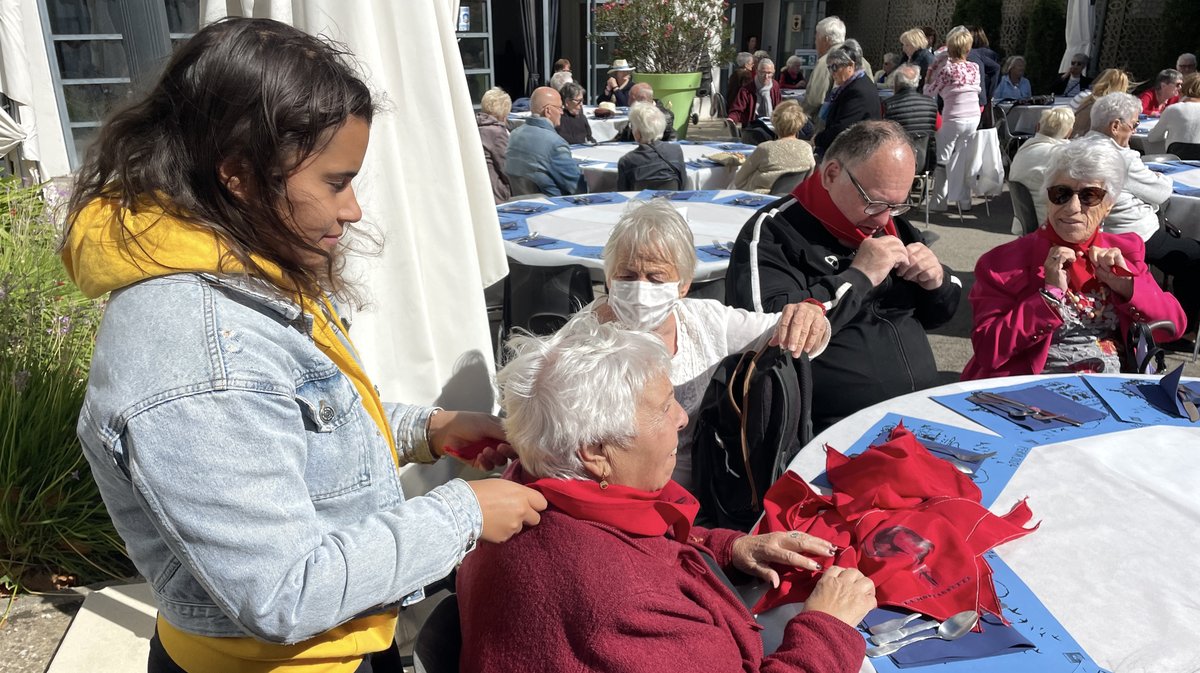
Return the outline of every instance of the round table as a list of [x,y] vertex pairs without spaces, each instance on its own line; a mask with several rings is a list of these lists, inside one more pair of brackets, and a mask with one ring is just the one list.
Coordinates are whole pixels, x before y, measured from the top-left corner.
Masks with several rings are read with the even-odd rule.
[[[591,129],[593,138],[598,142],[607,142],[615,138],[625,127],[628,123],[628,108],[618,108],[618,113],[604,118],[597,118],[594,113],[598,106],[585,105],[583,109]],[[524,125],[525,121],[531,116],[531,111],[513,112],[508,115],[508,125],[510,130],[514,130],[518,127]]]
[[[701,143],[679,142],[686,164],[688,183],[683,186],[687,189],[725,189],[732,186],[736,170],[719,163],[708,161],[704,157],[720,152],[736,152],[746,154],[754,151],[754,146],[740,143],[720,142]],[[580,165],[590,192],[608,192],[617,189],[617,166],[620,158],[637,147],[637,143],[605,143],[597,145],[571,145],[571,154]]]
[[[543,266],[580,264],[588,268],[594,280],[601,283],[604,279],[603,260],[600,253],[618,219],[634,200],[652,198],[655,191],[583,195],[576,197],[547,197],[504,204],[496,207],[504,230],[506,255],[523,264]],[[731,246],[743,226],[759,207],[778,198],[748,192],[723,190],[698,192],[689,200],[672,200],[671,204],[683,215],[693,232],[699,256],[694,281],[701,282],[723,277],[728,264],[728,258],[721,250],[713,250],[714,241]],[[533,232],[562,242],[545,248],[522,245],[520,240]],[[515,207],[544,207],[541,212],[524,214],[508,212]],[[608,199],[601,203],[585,203],[591,199]]]
[[[998,547],[996,551],[1097,663],[1115,672],[1195,671],[1200,665],[1195,636],[1200,613],[1194,592],[1200,584],[1200,565],[1194,558],[1200,543],[1200,498],[1196,495],[1200,477],[1200,427],[1153,426],[1035,446],[997,498],[991,510],[1003,514],[1025,496],[1041,528],[1030,535]],[[1044,380],[1048,376],[1026,376],[956,383],[895,398],[853,414],[820,434],[798,454],[788,468],[810,482],[825,470],[825,444],[844,451],[888,412],[995,435],[991,432],[929,398],[935,396]],[[970,661],[958,669],[940,664],[937,671],[971,671]],[[875,670],[867,660],[862,670]]]
[[1053,104],[1019,105],[1010,102],[999,104],[1006,109],[1005,115],[1010,132],[1017,134],[1034,134],[1042,112],[1055,107],[1071,107],[1073,97],[1056,97]]
[[1153,170],[1167,174],[1173,181],[1173,193],[1162,208],[1163,216],[1171,223],[1179,228],[1184,236],[1200,239],[1200,162],[1180,162],[1147,165]]

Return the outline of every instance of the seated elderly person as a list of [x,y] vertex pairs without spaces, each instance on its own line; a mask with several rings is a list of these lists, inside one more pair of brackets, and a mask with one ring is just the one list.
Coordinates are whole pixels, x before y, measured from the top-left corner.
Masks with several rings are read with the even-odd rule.
[[1129,75],[1121,69],[1114,68],[1104,70],[1094,81],[1091,90],[1077,95],[1072,102],[1075,112],[1075,119],[1072,131],[1071,138],[1081,137],[1089,132],[1091,128],[1091,106],[1099,99],[1110,93],[1126,93],[1130,85]]
[[1001,69],[1001,76],[994,90],[992,98],[996,101],[1015,100],[1022,100],[1029,99],[1032,95],[1030,81],[1024,77],[1026,62],[1022,56],[1012,56],[1005,61]]
[[1088,63],[1087,54],[1077,53],[1072,56],[1068,71],[1061,74],[1058,80],[1052,89],[1054,95],[1060,97],[1073,97],[1089,89],[1092,83],[1092,79],[1082,74]]
[[762,58],[757,64],[754,77],[746,81],[729,103],[728,118],[735,123],[743,126],[760,117],[769,118],[775,107],[780,104],[782,97],[778,81],[774,79],[775,69],[773,61],[768,58]]
[[841,46],[830,51],[825,57],[833,86],[826,104],[822,106],[819,114],[824,123],[824,129],[813,139],[817,154],[823,154],[839,134],[852,125],[865,120],[877,120],[882,118],[881,106],[878,89],[864,70],[860,48],[856,40],[846,40]]
[[884,86],[891,75],[895,70],[903,61],[903,56],[899,54],[889,52],[884,55],[881,69],[875,73],[874,80],[877,85]]
[[557,133],[556,128],[560,125],[563,112],[562,100],[558,92],[548,87],[540,87],[534,91],[530,99],[531,115],[526,123],[512,132],[508,149],[507,168],[511,183],[522,181],[530,184],[526,189],[536,188],[538,192],[550,196],[561,196],[586,191],[586,187],[580,167],[571,155],[568,143]]
[[622,156],[618,161],[617,182],[618,192],[644,189],[682,189],[687,183],[687,176],[682,149],[678,144],[660,141],[666,125],[666,119],[653,103],[641,102],[630,107],[629,126],[633,128],[633,134],[638,147]]
[[509,343],[516,356],[498,373],[508,439],[521,459],[509,476],[544,494],[549,503],[538,525],[521,532],[502,545],[481,541],[459,568],[457,586],[462,636],[461,670],[488,673],[553,671],[642,672],[675,671],[800,671],[852,673],[860,669],[865,643],[854,627],[875,604],[873,583],[854,568],[833,567],[823,573],[801,612],[787,623],[779,649],[766,657],[756,621],[715,570],[749,574],[777,585],[777,566],[816,567],[813,557],[832,556],[830,542],[798,532],[748,536],[729,530],[694,527],[697,499],[670,479],[676,460],[677,432],[687,421],[670,384],[671,360],[659,337],[599,323],[584,313],[551,337],[518,337]]
[[1145,242],[1145,261],[1172,277],[1172,290],[1184,308],[1189,320],[1188,335],[1196,331],[1196,315],[1200,310],[1200,241],[1192,237],[1172,235],[1159,221],[1158,212],[1173,193],[1173,182],[1169,177],[1149,170],[1138,152],[1129,147],[1129,141],[1137,126],[1140,103],[1134,96],[1123,93],[1110,93],[1093,104],[1091,114],[1091,131],[1084,137],[1116,149],[1126,162],[1126,175],[1123,186],[1102,226],[1106,233],[1135,233]]
[[1070,143],[1051,156],[1041,197],[1049,201],[1047,219],[1037,231],[989,251],[979,259],[975,271],[976,282],[969,295],[975,317],[972,339],[975,354],[963,370],[963,379],[1030,374],[1074,372],[1120,372],[1121,345],[1131,323],[1167,320],[1180,332],[1186,319],[1176,299],[1162,291],[1145,264],[1143,239],[1132,233],[1111,234],[1099,229],[1122,191],[1127,163],[1113,145],[1084,138]]
[[1142,92],[1139,96],[1142,108],[1141,113],[1153,117],[1159,117],[1166,108],[1178,101],[1182,85],[1183,75],[1175,69],[1164,69],[1157,75],[1154,85]]
[[570,144],[595,143],[589,123],[583,108],[585,92],[582,86],[573,82],[568,82],[559,89],[563,104],[563,113],[557,131],[560,136]]
[[481,110],[475,113],[476,120],[485,156],[495,202],[500,203],[508,199],[512,194],[505,166],[510,134],[507,125],[507,118],[512,106],[511,98],[502,88],[494,87],[483,94],[481,101]]
[[[829,340],[829,324],[818,301],[783,306],[780,313],[755,313],[727,306],[716,300],[687,298],[697,263],[692,230],[667,199],[656,199],[626,212],[613,230],[603,253],[609,294],[590,305],[602,322],[617,321],[627,328],[651,331],[662,339],[672,357],[670,377],[676,398],[693,421],[715,368],[727,355],[770,345],[780,345],[797,356],[803,351],[816,358]],[[695,424],[690,424],[680,436],[680,447],[674,480],[688,488],[692,487],[692,442]]]
[[800,56],[793,55],[788,57],[784,69],[778,73],[779,88],[787,90],[804,89],[806,82],[802,69],[803,65],[803,61]]
[[[660,139],[666,141],[675,141],[676,135],[673,126],[675,117],[673,112],[664,107],[661,102],[655,99],[653,89],[651,85],[645,82],[634,84],[629,93],[630,105],[640,102],[653,103],[664,115],[666,127]],[[635,142],[631,126],[627,124],[613,139],[618,142]]]
[[910,134],[917,133],[927,133],[932,134],[936,131],[937,115],[937,102],[919,92],[920,74],[917,66],[911,63],[899,66],[890,77],[890,83],[894,91],[894,95],[882,100],[884,110],[883,117],[899,124]]
[[781,103],[772,114],[772,124],[779,139],[760,143],[737,172],[734,181],[734,188],[769,194],[776,180],[785,173],[807,171],[816,165],[811,145],[798,137],[808,120],[798,102],[789,100]]
[[1145,148],[1148,154],[1165,152],[1171,143],[1200,143],[1200,73],[1193,73],[1184,77],[1179,101],[1164,110],[1158,122],[1150,131],[1145,141]]
[[1041,113],[1034,137],[1022,145],[1014,157],[1010,166],[1008,177],[1009,182],[1016,182],[1025,186],[1034,197],[1034,204],[1039,222],[1046,222],[1047,209],[1045,200],[1038,197],[1042,189],[1047,168],[1053,152],[1065,145],[1074,122],[1074,116],[1069,108],[1059,107],[1045,110]]

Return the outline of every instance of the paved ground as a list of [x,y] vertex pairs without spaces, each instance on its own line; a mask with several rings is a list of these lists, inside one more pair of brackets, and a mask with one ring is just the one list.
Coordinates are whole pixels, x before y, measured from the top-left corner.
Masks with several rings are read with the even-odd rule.
[[[0,628],[0,673],[40,673],[45,670],[64,632],[82,600],[82,596],[73,595],[65,597],[47,597],[25,596],[18,600],[6,624]],[[983,252],[1012,239],[1010,228],[1013,215],[1008,194],[992,200],[986,209],[983,200],[977,200],[971,211],[961,221],[957,214],[933,214],[928,223],[924,222],[924,212],[910,214],[914,223],[938,237],[931,247],[944,262],[954,269],[968,290],[973,282],[972,271],[976,260]],[[942,380],[946,382],[955,381],[971,354],[970,340],[971,314],[964,291],[962,305],[954,320],[936,331],[930,337]],[[721,124],[705,120],[699,128],[693,127],[688,137],[694,139],[724,139],[724,130]],[[1185,371],[1188,376],[1200,376],[1200,365],[1190,362],[1191,355],[1170,354],[1168,366],[1187,361]]]

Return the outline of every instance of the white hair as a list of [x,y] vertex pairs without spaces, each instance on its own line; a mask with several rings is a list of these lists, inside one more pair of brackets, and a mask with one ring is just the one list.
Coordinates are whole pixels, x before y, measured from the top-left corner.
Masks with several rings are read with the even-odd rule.
[[590,478],[578,453],[582,447],[601,445],[627,447],[636,437],[636,409],[647,385],[657,378],[669,375],[670,358],[661,339],[652,333],[623,330],[615,323],[599,324],[593,312],[588,311],[578,314],[554,335],[542,337],[519,333],[507,342],[513,357],[497,374],[507,438],[519,456],[524,470],[533,477],[585,480]]
[[760,72],[764,70],[765,66],[770,65],[773,69],[776,65],[772,59],[765,57],[759,60],[756,68],[756,72]]
[[1179,55],[1177,59],[1177,65],[1181,63],[1190,63],[1193,65],[1197,65],[1197,58],[1195,54],[1191,53],[1184,53]]
[[1113,92],[1096,99],[1091,108],[1090,115],[1091,130],[1105,132],[1114,121],[1135,118],[1140,114],[1142,108],[1140,100],[1129,93]]
[[793,66],[799,66],[803,65],[803,59],[797,55],[793,55],[788,57],[785,63],[785,67],[790,68]]
[[889,77],[893,89],[897,92],[907,89],[916,89],[920,82],[920,69],[915,65],[907,63],[897,67]]
[[616,274],[618,264],[635,259],[650,259],[670,262],[675,268],[681,283],[688,283],[693,279],[697,261],[693,231],[679,212],[666,198],[657,198],[647,202],[635,203],[623,213],[610,235],[602,253],[606,277],[611,278]]
[[846,29],[844,22],[838,16],[832,16],[821,19],[816,25],[815,30],[815,35],[819,37],[824,37],[833,44],[838,44],[845,41]]
[[499,120],[505,121],[511,109],[512,105],[512,101],[509,95],[502,88],[494,87],[484,93],[481,99],[481,111]]
[[1065,177],[1080,181],[1101,183],[1106,191],[1106,202],[1113,203],[1122,191],[1128,168],[1125,160],[1110,139],[1093,137],[1079,138],[1057,148],[1051,153],[1043,184],[1043,199],[1045,190]]
[[1043,111],[1040,116],[1038,124],[1037,133],[1053,138],[1060,139],[1066,138],[1072,132],[1075,117],[1074,113],[1069,107],[1055,107]]
[[666,128],[666,118],[653,102],[637,102],[631,106],[629,114],[629,123],[636,138],[641,142],[648,143],[662,137]]
[[550,77],[549,86],[559,91],[566,83],[573,81],[573,74],[569,71],[560,71],[555,73]]
[[736,56],[735,61],[738,68],[744,68],[744,66],[753,62],[754,58],[752,54],[748,52],[739,52]]

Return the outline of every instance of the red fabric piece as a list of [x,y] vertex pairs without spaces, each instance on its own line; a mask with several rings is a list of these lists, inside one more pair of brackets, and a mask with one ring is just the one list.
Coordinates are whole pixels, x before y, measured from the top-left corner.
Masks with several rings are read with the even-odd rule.
[[[1099,226],[1088,240],[1078,243],[1072,243],[1065,240],[1049,224],[1042,224],[1037,231],[1039,235],[1049,240],[1052,246],[1060,246],[1068,248],[1078,253],[1076,258],[1067,269],[1068,283],[1068,289],[1078,293],[1082,291],[1092,292],[1098,289],[1099,283],[1094,274],[1094,265],[1088,257],[1088,251],[1093,245],[1100,233]],[[1113,274],[1120,277],[1133,277],[1133,273],[1127,269],[1120,267],[1112,267]]]
[[[765,514],[757,533],[799,530],[831,540],[842,549],[826,566],[856,567],[875,582],[878,603],[921,612],[942,620],[966,609],[989,612],[1003,619],[1000,602],[991,583],[991,570],[982,554],[991,548],[1037,529],[1024,527],[1033,515],[1025,501],[1004,516],[996,516],[981,505],[979,488],[947,461],[935,457],[901,424],[884,444],[874,446],[852,459],[827,446],[827,473],[834,493],[822,497],[796,475],[787,472],[766,494]],[[780,587],[767,593],[752,610],[757,614],[782,604],[806,600],[819,574],[795,568],[779,568],[781,579]]]
[[[868,237],[838,209],[829,193],[821,183],[820,171],[814,171],[811,175],[797,186],[792,195],[834,236],[851,247],[856,248]],[[889,235],[898,236],[894,222],[890,216],[883,230]]]

